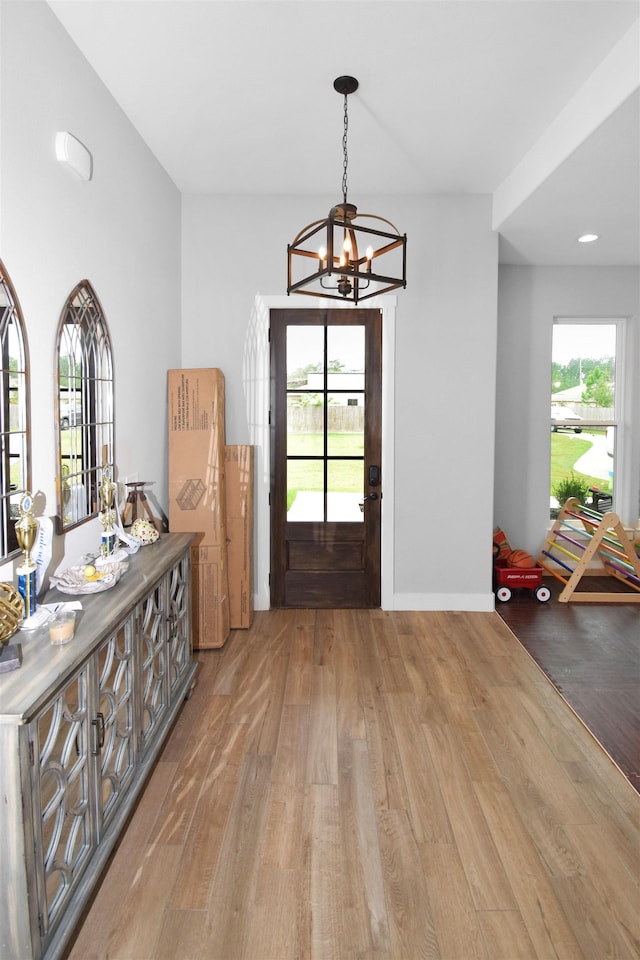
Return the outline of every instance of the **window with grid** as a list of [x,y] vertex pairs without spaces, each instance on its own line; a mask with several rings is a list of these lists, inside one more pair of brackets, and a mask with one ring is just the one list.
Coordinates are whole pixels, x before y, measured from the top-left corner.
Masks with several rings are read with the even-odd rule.
[[551,470],[550,501],[552,518],[568,497],[575,496],[583,503],[602,513],[615,508],[619,421],[619,400],[622,394],[620,372],[623,367],[622,360],[623,320],[614,319],[592,319],[556,318],[553,329],[551,388]]

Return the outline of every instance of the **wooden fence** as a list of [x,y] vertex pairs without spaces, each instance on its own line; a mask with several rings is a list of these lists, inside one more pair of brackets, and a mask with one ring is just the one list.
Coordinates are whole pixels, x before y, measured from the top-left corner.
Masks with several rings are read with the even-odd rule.
[[610,421],[614,419],[614,408],[596,407],[588,404],[576,403],[557,403],[552,399],[552,403],[561,408],[566,408],[569,415],[574,414],[580,417],[584,420],[593,422]]
[[[364,406],[328,405],[327,410],[328,432],[333,433],[362,433],[364,429]],[[287,411],[287,425],[289,433],[322,433],[324,429],[324,406],[288,406]]]

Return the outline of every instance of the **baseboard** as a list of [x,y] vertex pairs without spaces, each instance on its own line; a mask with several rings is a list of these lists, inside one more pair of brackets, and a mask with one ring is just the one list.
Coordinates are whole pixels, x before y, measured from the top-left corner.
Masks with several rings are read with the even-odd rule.
[[478,612],[491,612],[495,610],[494,593],[490,592],[485,594],[407,594],[395,593],[392,598],[392,606],[384,608],[397,611],[455,611]]

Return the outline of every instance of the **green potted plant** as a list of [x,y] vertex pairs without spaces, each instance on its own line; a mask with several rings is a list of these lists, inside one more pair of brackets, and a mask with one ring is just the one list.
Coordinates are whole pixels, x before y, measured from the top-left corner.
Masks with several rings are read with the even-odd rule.
[[585,504],[590,492],[589,482],[585,479],[581,479],[572,472],[569,476],[565,477],[556,483],[552,489],[553,495],[558,502],[560,508],[565,504],[567,500],[573,497],[577,498],[581,504]]

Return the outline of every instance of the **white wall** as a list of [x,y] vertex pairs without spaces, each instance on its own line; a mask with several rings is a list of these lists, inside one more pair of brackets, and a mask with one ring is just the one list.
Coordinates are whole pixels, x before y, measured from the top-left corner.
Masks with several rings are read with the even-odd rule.
[[[31,361],[32,487],[44,495],[46,514],[55,515],[54,382],[56,332],[63,304],[75,284],[88,278],[102,303],[112,339],[115,371],[116,461],[120,479],[137,472],[140,480],[152,481],[148,492],[167,510],[166,370],[180,365],[180,194],[44,2],[0,2],[1,109],[0,255],[14,284],[24,314]],[[55,133],[61,130],[70,131],[88,147],[94,158],[94,178],[83,183],[56,162],[54,149]],[[74,562],[80,554],[99,545],[101,527],[95,520],[56,540],[56,561]],[[11,579],[12,568],[0,566],[0,579]]]
[[[490,543],[492,530],[497,272],[497,239],[490,229],[490,202],[488,197],[352,197],[362,211],[384,214],[408,234],[407,291],[397,291],[394,502],[383,506],[396,514],[393,555],[393,605],[397,608],[436,609],[492,609]],[[182,357],[184,366],[218,366],[224,371],[227,385],[226,420],[228,443],[259,442],[258,463],[264,465],[260,476],[268,478],[268,458],[263,435],[252,427],[265,421],[255,410],[255,396],[266,404],[267,393],[245,376],[251,366],[249,354],[267,357],[266,331],[255,318],[256,299],[282,296],[286,285],[286,245],[304,224],[325,214],[336,197],[256,197],[184,196],[183,205]],[[318,301],[294,295],[287,302],[292,308],[318,305]],[[258,510],[265,509],[266,488],[260,491]],[[257,570],[258,583],[264,581],[267,571]]]
[[[252,382],[252,358],[269,356],[266,338],[256,316],[256,302],[285,293],[286,245],[305,222],[325,213],[336,197],[183,197],[181,246],[180,195],[44,3],[2,2],[1,254],[21,301],[29,339],[32,375],[33,487],[45,496],[47,514],[55,513],[54,384],[54,337],[64,299],[79,279],[90,279],[104,307],[114,346],[116,394],[116,460],[121,478],[137,472],[165,510],[167,502],[166,449],[166,369],[181,366],[220,366],[227,378],[227,439],[231,444],[250,441],[265,410],[265,385]],[[494,413],[497,271],[497,240],[490,227],[489,197],[383,197],[353,197],[362,210],[384,213],[408,233],[408,289],[397,296],[394,496],[395,534],[387,565],[393,566],[393,606],[442,609],[489,609],[492,604],[489,542],[493,520]],[[56,131],[70,130],[94,155],[94,180],[83,184],[56,163],[53,148]],[[57,561],[72,561],[99,541],[99,526],[92,521],[57,542]],[[291,306],[309,306],[308,298],[292,297]],[[257,456],[266,467],[264,443]]]
[[635,525],[639,511],[640,467],[640,273],[636,267],[597,268],[501,266],[499,273],[499,305],[497,367],[496,458],[494,501],[495,520],[507,533],[511,544],[537,555],[549,526],[549,406],[551,367],[552,325],[555,317],[627,317],[627,333],[623,432],[626,456],[624,460],[616,508],[623,522]]

